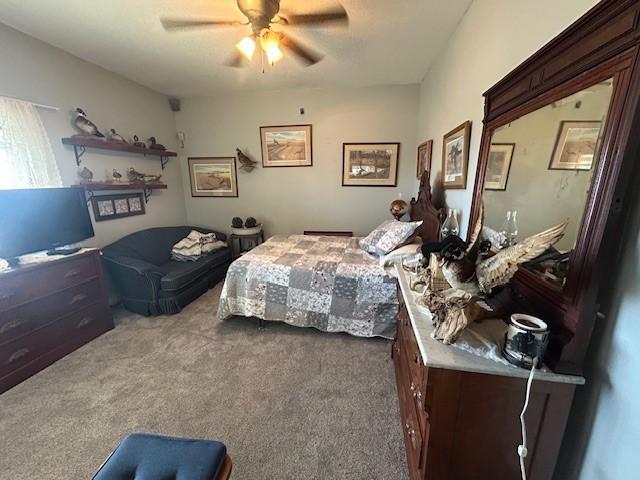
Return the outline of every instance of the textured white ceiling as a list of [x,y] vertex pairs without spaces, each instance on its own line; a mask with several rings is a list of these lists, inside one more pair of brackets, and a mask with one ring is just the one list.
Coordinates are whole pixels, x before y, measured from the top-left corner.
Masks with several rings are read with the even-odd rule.
[[[428,70],[429,65],[450,36],[472,0],[341,0],[350,17],[348,30],[329,25],[321,28],[280,27],[305,44],[327,55],[319,64],[304,68],[285,53],[285,59],[261,74],[258,59],[247,69],[233,69],[222,64],[238,41],[249,32],[249,27],[229,27],[182,33],[166,33],[160,25],[159,16],[215,17],[246,20],[237,8],[235,0],[117,0],[103,1],[71,0],[0,0],[0,21],[17,29],[80,57],[165,94],[181,96],[210,95],[224,90],[339,85],[359,86],[383,84],[404,84],[420,82]],[[281,0],[282,11],[305,13],[333,6],[337,0]]]

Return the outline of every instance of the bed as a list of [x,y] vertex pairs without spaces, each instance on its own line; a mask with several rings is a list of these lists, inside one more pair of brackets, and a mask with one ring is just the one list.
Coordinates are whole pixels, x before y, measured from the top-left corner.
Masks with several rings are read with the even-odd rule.
[[[345,332],[356,336],[394,338],[398,305],[396,279],[381,266],[378,259],[360,248],[357,238],[307,235],[286,236],[275,236],[237,259],[229,267],[219,302],[218,317],[223,320],[233,316],[256,317],[263,320],[278,321],[301,327],[311,327],[328,332]],[[424,221],[415,233],[425,241],[437,240],[444,213],[432,206],[428,174],[422,176],[418,198],[412,200],[411,221]]]

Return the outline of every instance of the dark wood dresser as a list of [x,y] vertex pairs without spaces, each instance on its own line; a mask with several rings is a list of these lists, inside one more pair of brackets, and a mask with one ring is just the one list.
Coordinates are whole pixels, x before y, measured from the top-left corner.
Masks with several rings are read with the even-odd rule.
[[109,306],[105,281],[102,273],[99,250],[90,249],[70,256],[41,263],[21,266],[0,274],[0,394],[36,373],[91,340],[114,327],[113,320]]
[[[415,305],[406,274],[398,268],[400,309],[397,333],[392,349],[410,479],[449,480],[519,479],[520,475],[517,447],[521,442],[519,416],[524,400],[528,371],[496,362],[438,342],[429,336],[432,329],[430,318]],[[527,478],[531,480],[551,479],[555,465],[576,385],[584,383],[583,377],[554,374],[549,371],[541,371],[535,376],[526,419],[528,435]]]

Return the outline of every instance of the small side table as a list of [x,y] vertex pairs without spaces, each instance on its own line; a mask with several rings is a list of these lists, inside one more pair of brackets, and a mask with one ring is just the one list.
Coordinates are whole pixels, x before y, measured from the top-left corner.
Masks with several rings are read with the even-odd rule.
[[232,251],[232,257],[234,260],[257,246],[258,245],[264,243],[263,230],[255,234],[243,235],[239,235],[233,234],[229,235],[229,241]]

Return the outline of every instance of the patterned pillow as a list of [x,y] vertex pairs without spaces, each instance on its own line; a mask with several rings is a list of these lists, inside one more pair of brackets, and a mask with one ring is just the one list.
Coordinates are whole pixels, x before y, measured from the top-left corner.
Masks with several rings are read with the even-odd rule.
[[422,221],[412,222],[402,222],[395,220],[387,220],[375,229],[366,237],[360,240],[359,245],[365,251],[379,256],[385,255],[407,241],[418,227],[422,224]]

